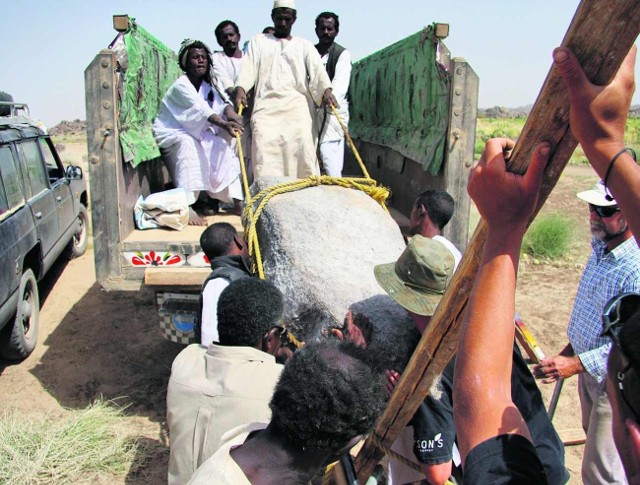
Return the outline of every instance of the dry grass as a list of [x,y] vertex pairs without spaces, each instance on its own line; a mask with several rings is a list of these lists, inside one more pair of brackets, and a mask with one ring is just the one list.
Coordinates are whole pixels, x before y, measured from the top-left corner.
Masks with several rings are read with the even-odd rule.
[[44,416],[37,418],[21,416],[14,412],[7,413],[0,417],[0,482],[7,485],[38,484],[53,484],[78,483],[95,474],[102,476],[126,473],[135,463],[137,450],[136,437],[131,435],[131,431],[123,417],[122,410],[110,403],[98,401],[86,409],[71,412],[62,420]]

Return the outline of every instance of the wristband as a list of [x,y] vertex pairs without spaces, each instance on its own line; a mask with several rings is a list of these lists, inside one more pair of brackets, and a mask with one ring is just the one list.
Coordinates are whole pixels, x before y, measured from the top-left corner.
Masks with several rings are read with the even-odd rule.
[[614,200],[609,191],[607,185],[608,179],[612,171],[614,165],[617,160],[623,153],[628,152],[632,157],[635,162],[636,160],[636,155],[635,151],[631,148],[625,147],[615,154],[612,159],[606,171],[603,183],[605,187],[605,192],[608,194],[604,196],[607,200],[612,201]]

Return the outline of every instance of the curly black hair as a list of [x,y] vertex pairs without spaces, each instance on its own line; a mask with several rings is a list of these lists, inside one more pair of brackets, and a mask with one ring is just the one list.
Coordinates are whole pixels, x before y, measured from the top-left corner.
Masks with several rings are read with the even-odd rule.
[[229,25],[231,25],[234,29],[236,34],[239,36],[241,35],[238,27],[236,23],[230,20],[224,20],[218,24],[214,32],[217,40],[219,44],[220,42],[220,38],[222,34],[223,29]]
[[270,403],[272,418],[270,426],[294,449],[311,451],[328,450],[335,452],[344,447],[354,437],[368,433],[373,427],[378,417],[384,409],[386,397],[383,384],[383,374],[372,362],[370,353],[348,341],[325,340],[317,343],[313,343],[296,352],[283,371]]
[[332,12],[322,12],[316,17],[315,21],[315,25],[316,29],[319,25],[320,21],[320,19],[334,19],[334,23],[336,31],[339,31],[339,28],[340,24],[338,15]]
[[216,223],[206,228],[201,235],[200,240],[200,245],[203,251],[210,260],[216,257],[228,254],[231,243],[234,241],[234,237],[237,236],[237,231],[231,224],[224,222]]
[[253,346],[272,328],[278,325],[282,317],[284,309],[284,303],[282,293],[272,283],[255,278],[243,278],[232,283],[224,289],[220,296],[217,309],[219,340],[221,345],[234,346]]
[[444,190],[438,189],[428,189],[419,194],[414,204],[418,209],[421,204],[424,207],[432,222],[437,225],[442,230],[452,217],[455,207],[455,202],[452,196]]

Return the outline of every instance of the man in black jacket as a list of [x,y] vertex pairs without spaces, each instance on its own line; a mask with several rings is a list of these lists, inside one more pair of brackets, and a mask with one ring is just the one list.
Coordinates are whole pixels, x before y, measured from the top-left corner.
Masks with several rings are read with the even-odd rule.
[[196,336],[198,342],[205,346],[218,341],[218,331],[217,312],[218,300],[222,292],[230,283],[239,279],[253,276],[247,263],[247,247],[244,241],[239,237],[235,228],[230,223],[215,223],[207,228],[202,234],[200,240],[201,247],[211,265],[212,272],[203,284],[200,299],[200,308]]

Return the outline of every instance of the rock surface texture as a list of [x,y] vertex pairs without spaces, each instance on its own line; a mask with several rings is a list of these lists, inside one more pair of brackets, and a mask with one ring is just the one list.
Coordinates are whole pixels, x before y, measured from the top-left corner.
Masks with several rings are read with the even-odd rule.
[[[335,186],[322,185],[275,196],[266,206],[257,226],[265,274],[285,295],[286,318],[289,323],[309,307],[320,306],[338,322],[342,322],[348,310],[366,315],[374,326],[373,343],[383,343],[387,350],[397,347],[398,351],[406,350],[406,342],[415,338],[414,327],[403,309],[383,291],[375,279],[373,269],[375,265],[395,261],[405,248],[405,243],[397,224],[379,204],[362,191]],[[327,320],[320,322],[299,322],[294,331],[299,338],[306,340],[318,339],[330,324]],[[290,180],[283,178],[264,178],[253,184],[255,192],[273,184]]]

